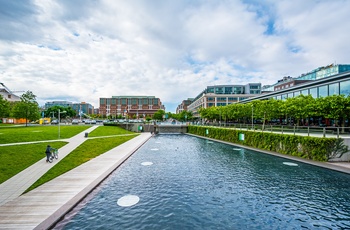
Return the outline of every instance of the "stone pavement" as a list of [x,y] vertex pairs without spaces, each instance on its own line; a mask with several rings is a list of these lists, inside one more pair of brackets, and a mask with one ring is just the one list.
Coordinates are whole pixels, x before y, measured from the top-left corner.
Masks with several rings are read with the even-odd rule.
[[[127,142],[103,154],[68,172],[54,179],[31,191],[16,198],[16,195],[0,206],[0,229],[48,229],[64,215],[68,211],[111,173],[152,136],[150,133],[142,133]],[[44,169],[48,170],[54,164],[47,164],[44,159],[31,167],[31,172],[27,172],[14,184],[26,184],[22,187],[20,186],[12,188],[12,192],[20,195],[23,192],[17,192],[17,190],[24,191],[31,185],[31,182],[26,183],[21,181],[33,176],[30,174],[38,174],[36,177],[46,172],[37,173],[36,170],[44,171]],[[84,138],[80,138],[83,134],[78,134],[72,143],[83,142]],[[75,148],[73,144],[65,150],[60,149],[60,154],[63,158],[62,152],[66,152],[71,151]],[[36,179],[27,179],[31,181],[36,181]],[[83,133],[91,131],[87,130]],[[5,189],[4,186],[0,190]]]
[[[59,149],[59,159],[52,162],[54,163],[46,163],[46,156],[43,152],[43,159],[32,165],[11,178],[0,185],[0,205],[1,205],[18,197],[52,167],[61,159],[63,158],[86,140],[85,135],[84,137],[85,132],[90,132],[99,126],[93,126],[69,139],[60,139],[60,141],[65,141],[70,142]],[[6,145],[27,144],[27,143],[13,143]],[[35,142],[28,142],[31,143]]]

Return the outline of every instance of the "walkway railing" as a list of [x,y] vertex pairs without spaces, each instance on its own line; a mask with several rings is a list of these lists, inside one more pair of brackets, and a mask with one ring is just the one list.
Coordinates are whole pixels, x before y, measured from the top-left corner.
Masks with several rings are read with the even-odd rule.
[[[286,134],[314,136],[331,137],[349,136],[350,138],[350,127],[335,127],[331,126],[327,127],[311,126],[302,126],[280,125],[274,125],[268,124],[263,126],[262,124],[249,124],[227,123],[207,123],[202,125],[209,126],[215,126],[238,129],[246,130],[250,130],[264,132],[279,133]],[[196,125],[200,125],[202,124],[198,124]]]

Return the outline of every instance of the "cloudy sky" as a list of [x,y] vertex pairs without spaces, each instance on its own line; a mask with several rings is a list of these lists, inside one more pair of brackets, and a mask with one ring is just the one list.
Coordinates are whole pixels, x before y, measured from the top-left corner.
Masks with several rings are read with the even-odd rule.
[[176,107],[185,99],[197,96],[207,85],[262,83],[262,85],[273,84],[284,76],[296,77],[315,68],[333,63],[342,64],[350,64],[350,22],[349,18],[350,1],[346,0],[210,0],[19,0],[0,0],[0,81],[12,90],[32,91],[41,105],[48,101],[63,100],[74,102],[88,102],[98,109],[99,98],[126,95],[143,95],[159,97],[165,106],[167,112],[175,112]]

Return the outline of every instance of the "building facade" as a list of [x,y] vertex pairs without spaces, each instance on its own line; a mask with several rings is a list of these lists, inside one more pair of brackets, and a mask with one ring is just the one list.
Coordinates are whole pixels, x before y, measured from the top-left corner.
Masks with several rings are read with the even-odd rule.
[[74,103],[67,101],[53,101],[51,102],[46,102],[45,105],[45,109],[47,109],[54,106],[70,107],[74,110],[76,111],[77,116],[84,115],[84,114],[89,115],[95,114],[94,113],[94,108],[91,104],[84,102],[78,103]]
[[16,95],[8,88],[2,83],[0,83],[0,95],[6,100],[12,102],[21,101],[20,97]]
[[176,110],[176,114],[180,114],[181,112],[186,111],[188,110],[188,106],[193,102],[194,98],[188,98],[187,100],[183,100],[181,104],[178,105]]
[[333,95],[341,95],[350,96],[350,71],[326,77],[315,80],[302,84],[272,92],[259,95],[255,97],[245,99],[240,103],[245,103],[250,102],[254,100],[266,100],[270,99],[285,100],[288,98],[292,98],[301,95],[310,95],[315,98],[325,97]]
[[188,107],[188,111],[192,112],[194,117],[200,117],[198,112],[200,108],[207,108],[215,106],[225,106],[230,104],[239,102],[248,98],[250,98],[261,94],[261,83],[250,83],[246,85],[225,85],[209,86],[198,95]]
[[99,101],[100,102],[99,109],[100,115],[103,117],[111,117],[115,118],[119,116],[127,117],[132,118],[138,118],[150,116],[152,118],[153,114],[159,110],[165,110],[160,99],[153,96],[112,96],[112,98],[100,98]]

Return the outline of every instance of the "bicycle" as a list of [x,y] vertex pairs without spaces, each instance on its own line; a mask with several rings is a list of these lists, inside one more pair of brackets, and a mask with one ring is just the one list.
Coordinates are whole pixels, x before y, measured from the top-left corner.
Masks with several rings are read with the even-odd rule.
[[58,159],[58,149],[56,149],[52,148],[51,156],[49,158],[49,162],[52,163],[53,161],[53,159]]

